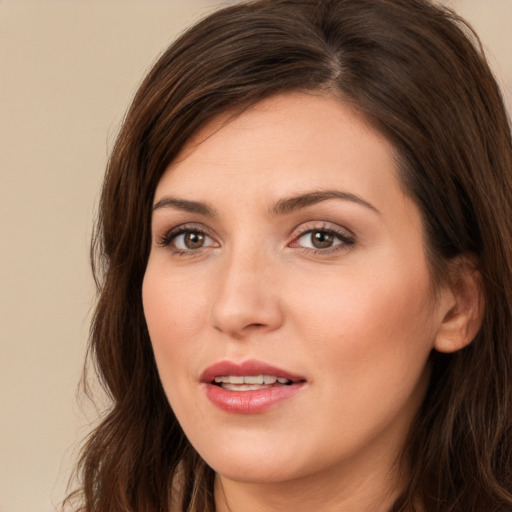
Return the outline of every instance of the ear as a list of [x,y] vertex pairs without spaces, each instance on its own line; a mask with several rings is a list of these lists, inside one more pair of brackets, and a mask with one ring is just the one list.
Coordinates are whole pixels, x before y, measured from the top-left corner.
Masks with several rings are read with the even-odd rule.
[[484,296],[482,278],[476,267],[475,259],[463,254],[450,263],[450,282],[441,289],[439,300],[441,322],[434,341],[434,347],[438,352],[450,353],[460,350],[471,343],[477,334],[482,324],[484,313]]

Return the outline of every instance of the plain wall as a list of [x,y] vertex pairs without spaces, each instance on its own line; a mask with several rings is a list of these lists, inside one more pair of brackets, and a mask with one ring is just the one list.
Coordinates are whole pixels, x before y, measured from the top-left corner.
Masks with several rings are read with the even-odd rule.
[[[155,58],[184,27],[210,10],[214,4],[205,0],[115,0],[105,1],[78,0],[0,0],[0,355],[0,512],[52,511],[64,495],[66,482],[76,456],[78,443],[94,420],[94,409],[86,407],[87,414],[82,413],[75,396],[81,372],[94,293],[88,258],[88,248],[92,222],[107,155],[126,109],[139,81]],[[512,106],[512,0],[461,0],[450,2],[478,29],[509,102]]]

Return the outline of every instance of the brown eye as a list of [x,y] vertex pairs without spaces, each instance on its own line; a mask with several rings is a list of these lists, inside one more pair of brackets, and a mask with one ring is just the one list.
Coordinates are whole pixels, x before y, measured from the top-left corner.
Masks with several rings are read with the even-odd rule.
[[205,237],[202,233],[194,232],[189,232],[184,234],[183,242],[187,249],[199,249],[204,245],[205,241]]
[[311,242],[312,246],[318,249],[325,249],[330,247],[333,245],[335,237],[331,233],[324,231],[312,231],[310,234],[311,238]]
[[198,251],[210,247],[216,247],[217,245],[213,239],[205,233],[199,230],[191,229],[183,229],[177,232],[168,234],[162,241],[162,245],[168,246],[173,250],[180,252],[189,252]]
[[318,252],[323,252],[327,253],[331,250],[340,249],[353,245],[355,243],[352,237],[334,229],[322,228],[318,228],[305,231],[292,242],[291,246],[314,250]]

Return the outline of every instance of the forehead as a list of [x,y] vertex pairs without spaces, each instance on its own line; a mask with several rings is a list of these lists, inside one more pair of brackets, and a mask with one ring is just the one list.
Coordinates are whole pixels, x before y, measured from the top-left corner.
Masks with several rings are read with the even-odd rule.
[[157,188],[156,198],[168,189],[177,193],[214,194],[231,189],[239,194],[244,190],[262,193],[266,196],[293,192],[301,188],[349,187],[359,194],[377,195],[384,186],[396,181],[397,173],[394,147],[349,106],[329,96],[296,92],[275,96],[254,105],[240,114],[234,115],[230,113],[217,117],[192,137],[164,174]]

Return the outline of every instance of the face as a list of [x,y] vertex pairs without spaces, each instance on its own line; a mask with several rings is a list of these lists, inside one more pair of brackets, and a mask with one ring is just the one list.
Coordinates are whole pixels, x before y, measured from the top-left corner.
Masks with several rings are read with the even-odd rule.
[[218,119],[201,131],[163,175],[156,190],[152,224],[152,246],[143,286],[144,310],[163,387],[182,428],[201,456],[224,478],[245,482],[281,482],[329,475],[336,478],[369,466],[390,465],[401,449],[412,420],[422,400],[428,379],[427,362],[441,319],[432,294],[419,211],[400,186],[392,146],[344,104],[330,97],[293,93],[267,99],[237,117]]

